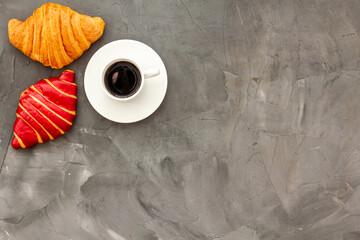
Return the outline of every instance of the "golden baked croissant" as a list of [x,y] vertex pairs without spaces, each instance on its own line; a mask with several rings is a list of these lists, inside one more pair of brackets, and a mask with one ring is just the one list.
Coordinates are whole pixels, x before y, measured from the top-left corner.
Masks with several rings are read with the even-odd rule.
[[10,42],[17,48],[33,60],[41,62],[43,65],[58,69],[69,64],[83,54],[90,46],[90,45],[101,37],[104,31],[105,23],[101,18],[97,17],[92,18],[86,15],[79,14],[68,7],[52,3],[47,3],[34,11],[32,15],[23,22],[16,19],[11,19],[8,24],[8,33]]
[[13,127],[14,137],[12,141],[12,145],[14,149],[30,147],[38,143],[42,143],[51,140],[55,139],[70,130],[76,114],[75,112],[77,100],[77,87],[74,82],[75,74],[72,70],[66,70],[57,78],[43,79],[26,89],[20,96],[19,105],[16,114],[17,117]]

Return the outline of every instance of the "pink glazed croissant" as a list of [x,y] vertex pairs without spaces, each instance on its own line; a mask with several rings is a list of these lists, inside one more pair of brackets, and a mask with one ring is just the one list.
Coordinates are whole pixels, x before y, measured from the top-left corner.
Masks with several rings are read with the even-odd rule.
[[14,137],[12,141],[12,146],[14,149],[23,148],[28,148],[38,143],[43,143],[55,139],[70,130],[76,114],[75,110],[77,102],[77,87],[74,81],[75,73],[70,70],[65,70],[59,77],[55,77],[48,79],[43,79],[31,86],[22,93],[20,97],[19,104],[16,114],[17,117],[13,127]]

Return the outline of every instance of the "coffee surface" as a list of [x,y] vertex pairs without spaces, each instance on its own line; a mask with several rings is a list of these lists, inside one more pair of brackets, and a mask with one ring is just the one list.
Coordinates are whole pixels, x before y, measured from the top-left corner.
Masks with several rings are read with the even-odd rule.
[[129,97],[136,93],[139,88],[141,84],[141,76],[139,71],[137,67],[131,63],[125,61],[121,61],[115,63],[108,68],[106,72],[104,77],[105,85],[108,91],[113,95],[120,98],[124,98]]

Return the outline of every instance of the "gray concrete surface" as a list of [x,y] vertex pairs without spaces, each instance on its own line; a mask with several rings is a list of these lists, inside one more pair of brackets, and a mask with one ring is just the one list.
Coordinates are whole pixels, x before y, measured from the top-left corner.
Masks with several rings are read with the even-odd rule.
[[[207,239],[230,240],[323,240],[360,240],[360,55],[360,6],[357,0],[239,0],[141,0],[101,1],[97,0],[65,1],[60,2],[81,13],[102,17],[107,24],[103,36],[79,59],[67,67],[77,72],[76,82],[79,86],[77,116],[71,131],[54,141],[25,150],[16,151],[9,147],[18,99],[22,91],[42,78],[58,75],[62,70],[53,70],[29,59],[9,43],[7,35],[7,21],[12,18],[24,20],[45,1],[0,0],[0,160],[2,164],[0,178],[0,239],[33,240],[60,240],[71,239],[82,240],[113,239],[178,240]],[[136,124],[118,124],[105,120],[93,110],[86,98],[83,87],[83,75],[87,63],[94,52],[108,42],[125,38],[139,40],[153,47],[164,60],[169,76],[169,88],[163,104],[152,116]]]

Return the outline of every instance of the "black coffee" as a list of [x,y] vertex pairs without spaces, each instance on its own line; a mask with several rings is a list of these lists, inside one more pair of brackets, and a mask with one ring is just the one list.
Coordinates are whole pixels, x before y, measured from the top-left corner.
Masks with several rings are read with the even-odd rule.
[[141,76],[139,71],[136,66],[129,62],[121,61],[122,62],[117,62],[110,66],[107,70],[104,77],[105,85],[108,91],[113,95],[120,98],[124,98],[129,97],[136,93],[139,88],[141,84]]

